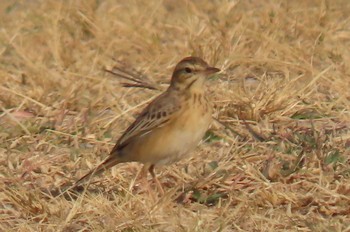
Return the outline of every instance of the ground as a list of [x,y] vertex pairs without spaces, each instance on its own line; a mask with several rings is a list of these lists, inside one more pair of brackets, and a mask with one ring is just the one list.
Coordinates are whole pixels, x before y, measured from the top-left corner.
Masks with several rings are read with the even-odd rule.
[[[2,0],[0,4],[0,187],[0,231],[350,231],[350,91],[350,4],[349,0],[245,1],[224,0],[206,1],[114,1],[82,0],[78,1]],[[162,197],[149,176],[150,190],[146,190],[136,176],[142,165],[135,163],[122,164],[93,179],[89,187],[75,195],[57,195],[63,186],[72,183],[99,163],[106,157],[117,139],[145,105],[167,87],[174,65],[185,56],[200,56],[210,64],[223,70],[208,81],[208,95],[214,101],[216,119],[201,145],[192,154],[192,158],[156,170],[166,194]],[[136,84],[109,73],[105,70],[121,70],[157,88],[125,87],[125,83]]]

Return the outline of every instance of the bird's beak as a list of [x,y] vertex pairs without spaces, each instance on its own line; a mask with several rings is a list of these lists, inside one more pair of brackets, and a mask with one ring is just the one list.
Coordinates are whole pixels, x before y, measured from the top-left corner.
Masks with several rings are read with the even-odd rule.
[[204,72],[208,75],[216,73],[222,71],[220,69],[213,67],[207,67]]

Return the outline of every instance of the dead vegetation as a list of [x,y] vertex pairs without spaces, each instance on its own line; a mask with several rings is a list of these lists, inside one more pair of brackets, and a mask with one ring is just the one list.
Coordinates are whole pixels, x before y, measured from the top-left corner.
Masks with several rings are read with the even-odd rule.
[[[93,1],[4,1],[0,3],[1,17],[0,50],[0,231],[350,231],[350,119],[349,115],[350,97],[350,4],[347,0],[325,1],[223,1]],[[77,179],[104,158],[116,140],[138,112],[167,85],[173,66],[182,58],[189,55],[200,56],[225,71],[219,77],[209,81],[209,91],[215,103],[215,117],[222,123],[215,123],[207,134],[206,140],[193,154],[193,159],[158,169],[159,178],[165,187],[166,193],[163,197],[152,196],[144,191],[135,177],[141,165],[132,163],[118,166],[104,175],[95,178],[87,190],[73,199],[52,196],[52,190]],[[112,68],[136,74],[141,83],[127,82],[104,71]],[[144,88],[146,83],[155,88]]]

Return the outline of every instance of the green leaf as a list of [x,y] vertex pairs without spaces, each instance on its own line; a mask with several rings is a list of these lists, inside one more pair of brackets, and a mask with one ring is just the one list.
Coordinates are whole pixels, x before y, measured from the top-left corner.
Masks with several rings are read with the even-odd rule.
[[340,162],[344,161],[343,160],[343,159],[340,154],[339,150],[336,150],[330,154],[324,158],[326,159],[323,161],[327,164],[335,163]]
[[206,202],[205,200],[206,204],[212,205],[216,204],[219,200],[221,198],[226,196],[226,194],[222,193],[215,193],[207,197]]
[[201,200],[201,194],[199,190],[195,189],[196,190],[193,190],[192,198],[198,202]]
[[208,164],[212,170],[216,170],[214,169],[218,168],[218,162],[216,161],[212,161],[209,163]]
[[209,132],[208,130],[204,136],[204,141],[208,143],[222,140],[223,138],[220,137],[216,135],[211,131],[209,129]]

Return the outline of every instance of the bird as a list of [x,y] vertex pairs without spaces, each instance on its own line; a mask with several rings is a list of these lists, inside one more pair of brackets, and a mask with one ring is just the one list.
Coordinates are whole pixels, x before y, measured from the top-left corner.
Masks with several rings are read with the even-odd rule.
[[141,173],[147,176],[147,172],[149,172],[161,192],[165,193],[155,173],[155,166],[168,165],[178,161],[184,158],[197,146],[204,136],[212,121],[212,105],[207,96],[205,84],[208,78],[216,73],[220,72],[220,69],[210,66],[200,57],[191,56],[182,59],[175,67],[171,79],[169,87],[162,93],[147,105],[136,118],[134,122],[129,126],[118,140],[108,156],[102,163],[75,182],[74,186],[79,186],[85,183],[93,177],[118,164],[128,162],[138,162],[144,164]]

